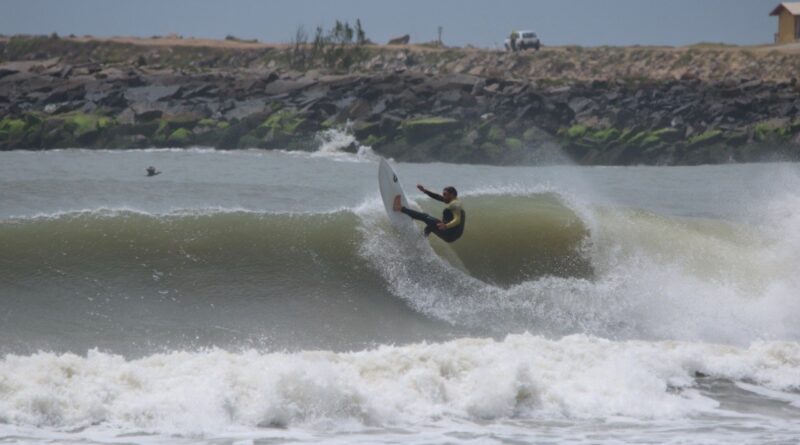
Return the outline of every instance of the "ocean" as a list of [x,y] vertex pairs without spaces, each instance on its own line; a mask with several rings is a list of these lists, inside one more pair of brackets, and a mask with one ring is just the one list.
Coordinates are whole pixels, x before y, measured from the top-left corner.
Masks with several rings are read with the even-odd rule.
[[[795,444],[800,434],[800,165],[779,163],[686,167],[502,167],[471,165],[393,163],[411,202],[436,215],[442,207],[414,189],[419,182],[434,190],[455,185],[469,217],[463,239],[451,244],[393,230],[378,193],[377,158],[367,147],[352,155],[327,143],[314,153],[196,149],[12,151],[0,153],[0,444],[140,444],[397,444],[678,444]],[[151,178],[144,174],[150,164],[162,172]]]

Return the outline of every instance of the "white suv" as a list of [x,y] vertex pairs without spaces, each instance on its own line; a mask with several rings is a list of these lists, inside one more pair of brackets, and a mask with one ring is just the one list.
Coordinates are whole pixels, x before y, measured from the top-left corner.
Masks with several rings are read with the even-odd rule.
[[[540,49],[540,41],[536,34],[532,31],[529,31],[515,31],[511,33],[511,36],[505,39],[505,47],[507,51],[525,50],[532,47],[535,51]],[[512,45],[512,38],[516,41]]]

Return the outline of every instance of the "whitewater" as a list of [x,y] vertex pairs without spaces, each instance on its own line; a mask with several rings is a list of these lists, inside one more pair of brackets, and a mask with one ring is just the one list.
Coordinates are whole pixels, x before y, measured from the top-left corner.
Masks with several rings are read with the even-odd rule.
[[[464,237],[454,244],[396,232],[388,222],[377,188],[377,156],[345,133],[322,134],[318,152],[175,150],[0,152],[0,443],[195,443],[218,444],[285,443],[797,443],[800,436],[800,212],[800,167],[794,163],[685,167],[496,167],[472,165],[393,163],[413,204],[435,215],[442,207],[413,189],[418,182],[435,189],[454,184],[470,217]],[[145,177],[149,164],[163,171],[158,177]]]

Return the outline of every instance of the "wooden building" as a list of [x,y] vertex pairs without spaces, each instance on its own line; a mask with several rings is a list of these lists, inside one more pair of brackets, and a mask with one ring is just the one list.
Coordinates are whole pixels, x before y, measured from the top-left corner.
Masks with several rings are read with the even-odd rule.
[[778,31],[775,35],[775,42],[780,44],[800,41],[800,2],[784,2],[777,6],[770,14],[772,16],[778,16]]

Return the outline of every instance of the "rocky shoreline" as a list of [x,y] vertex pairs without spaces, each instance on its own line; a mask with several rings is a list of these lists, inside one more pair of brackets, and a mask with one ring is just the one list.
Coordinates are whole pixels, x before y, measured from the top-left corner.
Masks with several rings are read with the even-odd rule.
[[[249,148],[314,150],[318,133],[335,127],[352,132],[361,144],[370,146],[378,153],[405,161],[438,161],[501,164],[570,162],[607,165],[682,165],[800,159],[800,86],[792,75],[761,75],[749,64],[734,73],[686,69],[680,76],[653,69],[654,76],[620,76],[616,65],[588,76],[573,63],[556,74],[533,75],[543,54],[512,55],[464,49],[459,57],[451,51],[382,48],[366,49],[348,67],[307,63],[299,70],[290,48],[229,49],[152,47],[111,43],[20,37],[0,42],[0,149],[189,147],[206,146],[227,149]],[[797,64],[798,55],[764,53],[764,61],[779,57],[786,64]],[[576,61],[597,59],[583,50]],[[498,70],[498,63],[513,63],[513,69]]]

